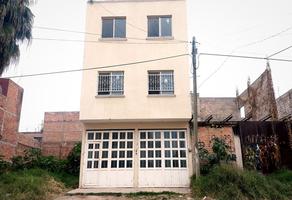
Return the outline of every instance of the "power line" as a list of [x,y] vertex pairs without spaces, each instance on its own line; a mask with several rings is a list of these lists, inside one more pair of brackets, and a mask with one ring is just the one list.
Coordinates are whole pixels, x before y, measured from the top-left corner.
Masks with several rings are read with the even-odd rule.
[[205,56],[217,56],[222,57],[239,58],[249,59],[264,60],[278,61],[283,62],[292,62],[292,60],[288,59],[284,59],[270,58],[264,57],[248,56],[241,55],[225,54],[209,53],[200,53],[200,55]]
[[[292,26],[289,27],[281,31],[267,37],[263,39],[259,40],[249,43],[248,43],[244,45],[242,45],[234,49],[230,52],[230,54],[234,53],[236,50],[246,47],[251,46],[256,44],[261,43],[267,40],[271,39],[280,35],[292,29]],[[199,88],[206,82],[216,74],[224,65],[224,64],[228,61],[229,57],[226,57],[224,61],[212,72],[209,76],[200,83]]]
[[292,45],[288,47],[279,51],[277,51],[277,52],[272,54],[267,57],[268,58],[272,57],[285,51],[291,48],[292,48]]
[[278,36],[290,30],[292,30],[292,26],[289,27],[281,31],[271,35],[265,38],[249,43],[238,47],[237,49],[240,48],[242,48],[254,45],[260,43],[261,43],[265,41],[269,40]]
[[[79,40],[67,39],[51,38],[47,38],[33,37],[32,39],[34,40],[49,41],[69,42],[86,43],[102,43],[119,44],[180,44],[185,43],[187,42],[173,41],[172,43],[170,39],[170,42],[163,42],[159,41],[155,42],[150,42],[150,41],[145,39],[146,42],[129,42],[126,40],[91,40]],[[189,41],[188,43],[190,43]]]
[[[54,31],[65,32],[75,33],[80,34],[93,35],[102,36],[102,34],[90,32],[79,31],[66,29],[57,28],[53,27],[37,26],[33,26],[33,28],[44,30]],[[145,41],[146,40],[146,36],[145,38],[129,37],[124,38],[127,39],[138,40]],[[183,43],[191,43],[190,41],[182,40],[178,40],[175,39],[171,41],[175,41]]]
[[127,63],[111,65],[102,66],[100,67],[84,68],[80,69],[66,70],[49,72],[37,73],[33,74],[15,75],[17,76],[1,77],[4,78],[10,79],[13,78],[18,78],[39,76],[56,74],[69,73],[73,72],[86,71],[100,69],[111,68],[123,66],[127,66],[139,64],[152,62],[169,59],[176,58],[189,55],[190,54],[179,54],[177,55],[171,56],[158,58],[154,59],[139,61]]
[[[147,31],[141,28],[136,26],[136,25],[133,24],[128,22],[127,20],[126,23],[127,24],[132,27],[143,32],[147,33]],[[112,15],[115,16],[117,15],[105,7],[101,4],[99,4],[102,8]]]

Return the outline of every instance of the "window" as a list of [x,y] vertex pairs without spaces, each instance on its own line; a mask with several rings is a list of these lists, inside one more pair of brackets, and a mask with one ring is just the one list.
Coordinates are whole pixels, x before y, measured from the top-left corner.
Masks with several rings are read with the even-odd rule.
[[124,17],[114,17],[112,18],[102,18],[102,38],[125,38],[126,36],[126,18]]
[[[140,146],[139,157],[140,169],[153,168],[164,168],[169,169],[174,168],[172,169],[179,168],[187,168],[187,155],[186,138],[185,136],[186,132],[182,130],[164,130],[166,131],[158,130],[140,131]],[[182,144],[180,146],[177,144]]]
[[148,37],[167,37],[172,36],[172,17],[170,16],[149,16],[148,19]]
[[124,85],[123,87],[124,81],[124,76],[123,72],[100,72],[98,76],[98,95],[123,95],[124,91]]
[[245,118],[245,110],[244,106],[240,108],[240,114],[241,118]]
[[[132,168],[133,166],[134,149],[133,147],[134,145],[133,132],[129,131],[116,131],[112,132],[101,131],[97,132],[87,132],[87,156],[86,154],[87,161],[87,169],[91,169],[112,168]],[[98,136],[94,140],[94,135]]]
[[152,72],[148,72],[148,84],[149,88],[148,90],[148,94],[174,94],[174,86],[173,71],[150,71]]

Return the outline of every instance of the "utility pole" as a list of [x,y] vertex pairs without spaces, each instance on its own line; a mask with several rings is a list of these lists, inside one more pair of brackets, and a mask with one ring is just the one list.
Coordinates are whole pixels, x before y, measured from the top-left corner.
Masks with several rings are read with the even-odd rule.
[[195,37],[193,37],[192,44],[192,58],[193,76],[193,107],[192,112],[193,122],[193,126],[194,150],[194,155],[193,159],[194,161],[193,163],[195,166],[196,179],[198,179],[200,175],[200,165],[199,160],[198,141],[198,121],[197,123],[198,116],[197,112],[198,114],[197,108],[198,110],[197,101],[197,78],[196,74],[197,66],[196,57],[197,53],[196,42]]

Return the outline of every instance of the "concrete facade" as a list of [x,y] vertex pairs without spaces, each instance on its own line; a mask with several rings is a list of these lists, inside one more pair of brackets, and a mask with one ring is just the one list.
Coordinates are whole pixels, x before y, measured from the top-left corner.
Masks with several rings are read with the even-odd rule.
[[[187,40],[186,0],[133,0],[129,1],[117,0],[108,0],[104,1],[94,1],[87,5],[86,32],[93,32],[102,33],[102,20],[123,17],[126,21],[126,38],[98,38],[92,35],[86,35],[86,40],[96,40],[97,45],[85,43],[84,64],[84,69],[97,67],[95,70],[85,70],[83,74],[80,109],[80,120],[84,125],[84,131],[82,137],[82,150],[80,180],[80,187],[84,188],[117,187],[143,188],[156,187],[188,187],[192,170],[191,151],[186,147],[191,145],[189,134],[188,122],[191,117],[191,104],[189,78],[189,63],[188,52],[186,43],[182,42]],[[99,76],[100,72],[123,72],[123,95],[98,95],[98,91]],[[168,82],[167,78],[162,78],[161,72],[172,72],[173,93],[150,93],[150,79],[149,72],[160,72],[159,83],[160,87]],[[159,33],[161,29],[161,17],[167,17],[166,24],[171,30],[171,36],[158,36],[148,37],[148,19],[154,16],[158,19]],[[98,69],[99,66],[105,66],[160,58],[181,55],[174,58],[157,60],[153,62],[147,62],[104,69]],[[168,157],[164,155],[164,143],[172,141],[174,146],[165,147],[165,149],[172,148],[174,152],[182,151],[182,157]],[[155,158],[150,154],[154,152],[162,153]],[[147,143],[146,147],[140,146],[140,142]],[[182,143],[181,147],[176,146],[178,140]],[[119,158],[115,157],[114,152],[119,152]],[[124,157],[123,152],[129,153],[129,157]],[[157,138],[151,137],[153,133],[158,134]],[[157,146],[151,146],[152,143],[162,144]],[[165,135],[172,133],[171,139]],[[122,146],[126,141],[127,147]],[[142,152],[148,153],[143,157]],[[158,175],[164,178],[157,179]],[[115,146],[117,139],[119,145]],[[133,135],[129,140],[128,135]],[[130,24],[136,24],[138,28]],[[127,139],[123,136],[127,133]],[[141,137],[144,133],[146,138]],[[122,163],[127,163],[127,167]]]
[[[183,56],[175,58],[146,63],[141,63],[136,65],[124,66],[106,69],[84,71],[83,74],[80,110],[80,120],[84,122],[96,121],[97,122],[103,122],[109,120],[116,122],[134,120],[139,121],[148,120],[186,120],[191,117],[191,113],[189,77],[189,64],[188,56]],[[102,17],[112,17],[114,16],[105,9],[109,9],[117,16],[125,16],[127,21],[126,28],[126,39],[106,39],[91,35],[86,35],[86,40],[97,40],[98,45],[93,45],[89,43],[85,43],[84,68],[96,67],[121,63],[126,63],[188,53],[185,43],[179,42],[176,40],[188,40],[187,36],[186,3],[184,0],[155,1],[143,0],[145,1],[95,1],[87,6],[86,28],[86,32],[94,32],[101,33]],[[100,71],[124,71],[124,95],[113,98],[97,97],[97,79]],[[152,70],[173,70],[174,76],[174,95],[148,95],[148,71]],[[147,16],[156,16],[166,15],[172,15],[172,37],[147,38]],[[129,23],[137,24],[142,30],[132,27]],[[141,38],[141,40],[136,40],[131,38]]]
[[45,112],[44,122],[42,144],[42,154],[46,156],[55,156],[59,158],[66,158],[76,143],[81,141],[81,135],[83,128],[81,123],[79,120],[79,112]]

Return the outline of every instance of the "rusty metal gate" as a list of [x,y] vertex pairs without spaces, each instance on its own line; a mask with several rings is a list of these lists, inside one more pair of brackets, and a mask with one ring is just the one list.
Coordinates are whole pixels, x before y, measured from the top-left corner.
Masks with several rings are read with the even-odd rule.
[[239,122],[237,126],[234,128],[234,132],[240,136],[242,152],[243,163],[245,168],[252,169],[260,170],[264,173],[270,173],[282,167],[292,168],[292,153],[291,138],[292,140],[291,131],[291,122],[273,121],[251,121],[249,122]]

